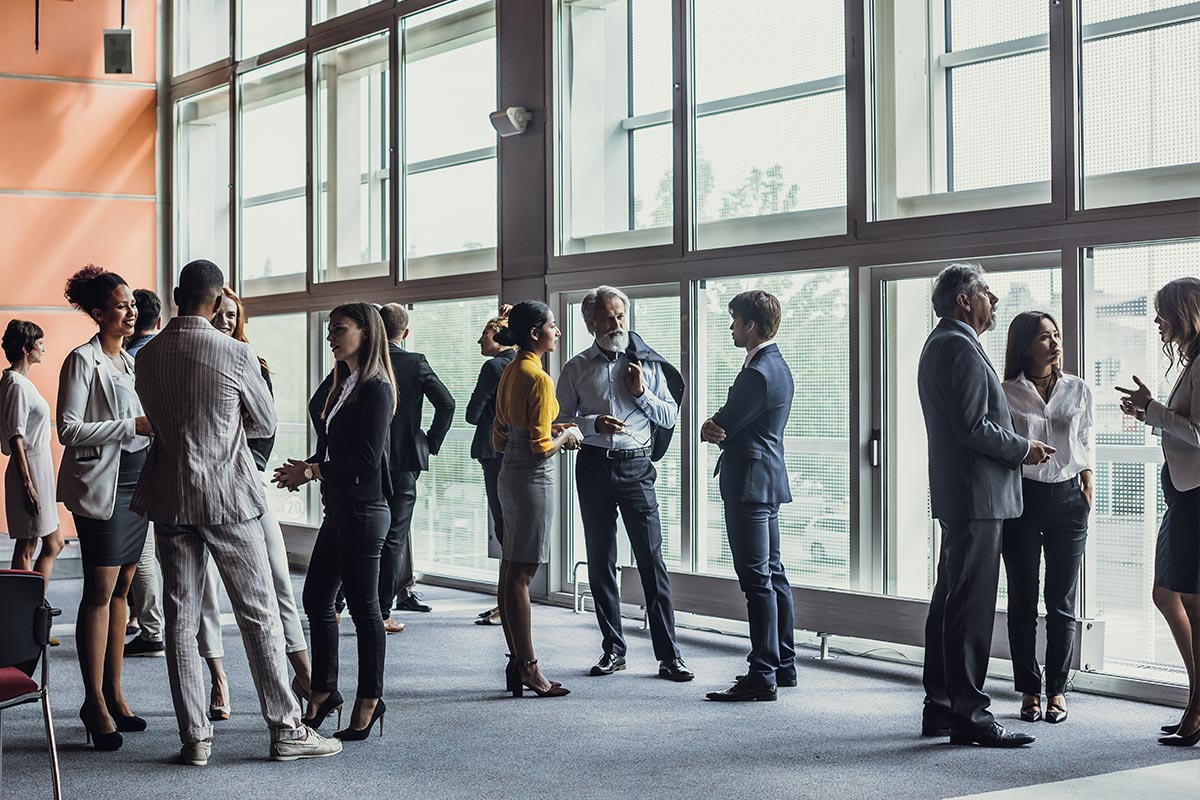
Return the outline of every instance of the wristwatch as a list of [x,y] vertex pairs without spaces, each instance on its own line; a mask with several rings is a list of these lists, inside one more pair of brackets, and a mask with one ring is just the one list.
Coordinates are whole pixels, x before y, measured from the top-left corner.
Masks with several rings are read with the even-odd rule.
[[311,464],[307,464],[305,468],[303,474],[307,481],[311,481],[315,479],[315,476]]

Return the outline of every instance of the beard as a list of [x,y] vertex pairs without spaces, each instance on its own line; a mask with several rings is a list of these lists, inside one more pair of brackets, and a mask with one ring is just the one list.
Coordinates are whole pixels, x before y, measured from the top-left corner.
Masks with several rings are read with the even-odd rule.
[[609,334],[597,334],[595,338],[597,345],[602,349],[608,352],[617,353],[623,352],[628,346],[629,342],[629,336],[627,331],[619,330]]

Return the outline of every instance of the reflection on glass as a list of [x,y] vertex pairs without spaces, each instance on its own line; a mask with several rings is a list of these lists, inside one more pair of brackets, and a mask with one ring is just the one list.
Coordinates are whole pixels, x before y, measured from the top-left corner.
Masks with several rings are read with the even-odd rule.
[[1047,203],[1051,202],[1050,73],[1048,29],[1050,6],[1040,0],[1023,0],[999,5],[981,0],[960,0],[930,4],[922,0],[898,0],[894,3],[871,3],[868,22],[873,32],[868,98],[868,154],[872,176],[870,211],[874,219],[888,219]]
[[302,233],[307,229],[305,137],[295,134],[306,127],[304,55],[299,55],[243,75],[241,81],[240,217],[241,285],[243,295],[248,297],[288,291],[302,291],[305,287],[307,239]]
[[388,33],[381,33],[317,55],[317,81],[316,184],[319,188],[315,279],[321,282],[383,276],[390,274],[388,241],[389,113]]
[[584,4],[559,1],[559,63],[558,180],[557,199],[560,255],[672,243],[674,211],[672,114],[674,98],[672,71],[672,25],[670,0],[631,0],[625,3]]
[[[885,552],[888,594],[925,599],[931,597],[941,538],[937,522],[930,517],[927,436],[917,388],[918,363],[926,336],[939,323],[931,304],[933,277],[887,281],[884,290],[884,363],[885,370],[884,471],[886,533]],[[1061,271],[1047,268],[1013,272],[988,272],[984,279],[999,298],[994,328],[980,336],[980,342],[996,370],[1003,370],[1008,325],[1019,312],[1035,310],[1047,311],[1062,321]],[[1006,597],[1004,578],[1000,582],[1000,597]]]
[[405,203],[405,278],[420,278],[496,269],[497,217],[497,180],[496,137],[487,117],[497,106],[495,5],[477,0],[460,0],[403,19],[405,81],[401,94],[404,103]]
[[313,23],[324,21],[370,5],[379,0],[313,0]]
[[229,275],[229,129],[229,91],[225,87],[179,101],[175,105],[175,149],[174,223],[175,273],[191,260],[202,258],[214,261]]
[[239,0],[239,58],[245,58],[266,52],[272,49],[303,38],[306,32],[305,0]]
[[[410,309],[410,334],[405,342],[405,350],[422,353],[455,399],[458,407],[449,433],[438,455],[430,457],[430,469],[417,484],[417,500],[412,526],[414,557],[418,570],[446,576],[494,582],[498,574],[498,562],[487,557],[488,513],[483,476],[479,463],[469,456],[475,427],[466,423],[463,413],[485,359],[479,353],[476,342],[486,322],[498,313],[495,296],[455,301],[420,303]],[[422,426],[427,429],[432,420],[432,409],[426,401]]]
[[312,504],[311,485],[293,493],[276,488],[268,480],[274,468],[290,459],[303,460],[311,454],[307,405],[311,393],[308,384],[308,317],[304,312],[257,317],[247,316],[245,329],[247,337],[268,366],[278,421],[275,443],[264,477],[268,502],[281,522],[302,525],[319,524],[319,504]]
[[771,0],[750,4],[702,0],[694,3],[695,124],[694,185],[698,249],[835,234],[845,232],[846,179],[843,3],[830,0],[812,3]]
[[173,71],[177,75],[229,58],[230,20],[229,0],[174,0],[173,28],[174,32]]
[[1097,247],[1091,253],[1092,293],[1083,301],[1087,327],[1086,376],[1094,388],[1097,462],[1095,502],[1086,556],[1086,616],[1105,620],[1105,671],[1146,678],[1150,669],[1155,680],[1187,683],[1180,656],[1167,627],[1151,600],[1157,531],[1165,506],[1160,485],[1161,444],[1148,427],[1122,415],[1114,385],[1128,386],[1136,373],[1162,402],[1168,398],[1180,371],[1170,369],[1155,325],[1154,295],[1169,280],[1197,274],[1200,261],[1200,239],[1133,246]]
[[[849,284],[846,270],[830,270],[707,281],[697,300],[697,321],[700,337],[696,344],[700,372],[694,394],[698,420],[709,417],[720,408],[744,360],[745,351],[735,348],[730,337],[728,303],[739,292],[755,289],[771,292],[780,300],[784,316],[775,340],[795,377],[795,395],[785,435],[785,457],[794,502],[780,506],[781,559],[793,585],[850,588],[849,468],[849,379],[846,370],[849,354]],[[728,576],[734,575],[726,534],[718,481],[711,477],[719,451],[713,445],[701,444],[698,451],[697,572]]]
[[[1082,192],[1078,205],[1089,208],[1190,197],[1200,193],[1200,131],[1195,123],[1194,110],[1200,106],[1200,64],[1194,54],[1200,51],[1200,19],[1176,2],[1119,3],[1108,0],[1081,0],[1080,141]],[[1148,25],[1141,12],[1160,11]]]

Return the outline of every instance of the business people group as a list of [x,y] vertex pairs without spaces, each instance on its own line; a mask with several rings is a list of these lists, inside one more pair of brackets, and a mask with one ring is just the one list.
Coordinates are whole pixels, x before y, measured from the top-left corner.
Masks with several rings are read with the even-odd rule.
[[[383,725],[387,606],[413,600],[407,542],[416,478],[441,447],[454,402],[423,358],[400,350],[409,326],[404,308],[351,302],[332,309],[327,339],[336,365],[308,404],[317,444],[313,455],[274,468],[275,485],[290,490],[319,481],[324,515],[303,590],[313,660],[297,622],[280,539],[262,490],[276,420],[266,366],[245,339],[245,312],[212,262],[195,260],[182,270],[174,296],[179,313],[155,336],[136,324],[142,305],[119,275],[90,265],[67,281],[67,299],[97,324],[96,336],[69,354],[61,371],[56,428],[65,447],[55,495],[74,515],[85,567],[76,638],[86,697],[79,716],[97,750],[118,749],[124,734],[145,730],[120,685],[127,598],[152,522],[162,574],[163,643],[185,765],[205,765],[212,751],[213,721],[228,716],[228,697],[205,700],[201,638],[211,562],[238,619],[275,761],[330,756]],[[1008,568],[1009,635],[1022,720],[1063,722],[1074,639],[1076,585],[1093,495],[1093,400],[1087,383],[1062,371],[1062,331],[1048,312],[1019,313],[1010,327],[1003,376],[994,369],[978,338],[994,326],[997,299],[978,264],[952,264],[938,275],[931,300],[939,321],[922,351],[917,382],[928,433],[932,515],[941,523],[941,550],[927,623],[922,734],[964,744],[1014,748],[1035,740],[996,723],[985,687],[1000,561]],[[622,291],[604,285],[588,293],[581,310],[594,342],[565,362],[557,387],[541,363],[561,338],[552,310],[538,300],[519,303],[489,322],[479,343],[486,363],[467,410],[502,550],[496,609],[480,617],[502,625],[507,646],[506,687],[515,696],[564,697],[571,691],[544,673],[534,650],[529,585],[548,558],[555,511],[555,454],[577,449],[576,475],[602,652],[590,675],[606,677],[627,668],[615,574],[618,517],[631,543],[645,592],[658,678],[693,680],[677,646],[653,465],[677,420],[683,389],[678,371],[628,328],[629,300]],[[792,500],[783,444],[794,391],[793,375],[774,339],[784,319],[778,298],[752,290],[729,301],[731,343],[746,355],[724,403],[701,426],[700,439],[720,449],[716,468],[730,549],[751,628],[747,670],[711,701],[769,701],[796,682],[793,597],[780,554],[779,507]],[[1156,297],[1157,321],[1166,352],[1184,369],[1164,404],[1136,376],[1121,409],[1162,435],[1167,512],[1160,526],[1153,595],[1189,668],[1190,700],[1179,721],[1163,727],[1165,745],[1191,745],[1200,740],[1200,544],[1200,280],[1185,278],[1166,285]],[[27,378],[44,353],[41,329],[15,320],[3,336],[10,367],[0,380],[1,443],[12,456],[6,476],[6,517],[22,557],[48,575],[59,547],[52,472],[40,460],[48,440],[48,409]],[[347,725],[327,739],[316,731],[335,710],[341,726],[337,603],[343,592],[358,639],[355,699]],[[1048,609],[1044,669],[1034,649],[1039,591]],[[436,407],[432,428],[420,431],[422,396]],[[138,342],[136,363],[123,343]]]

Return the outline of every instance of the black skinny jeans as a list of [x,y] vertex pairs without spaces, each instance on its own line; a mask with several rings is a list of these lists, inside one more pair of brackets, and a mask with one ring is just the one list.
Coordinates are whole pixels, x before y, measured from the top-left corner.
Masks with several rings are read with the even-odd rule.
[[342,491],[323,491],[324,519],[315,542],[303,590],[303,603],[310,627],[313,691],[326,692],[338,689],[339,634],[334,605],[340,585],[343,589],[356,631],[358,654],[358,683],[356,695],[363,698],[382,697],[386,638],[378,600],[380,553],[390,522],[389,508],[383,497],[370,501],[356,501]]
[[1023,479],[1024,511],[1022,517],[1004,522],[1002,554],[1008,579],[1008,628],[1016,691],[1036,696],[1042,692],[1042,678],[1036,653],[1040,561],[1043,550],[1045,555],[1046,654],[1045,667],[1045,694],[1052,695],[1065,693],[1074,646],[1076,628],[1075,609],[1079,573],[1088,531],[1089,507],[1077,477],[1068,481],[1052,484]]

